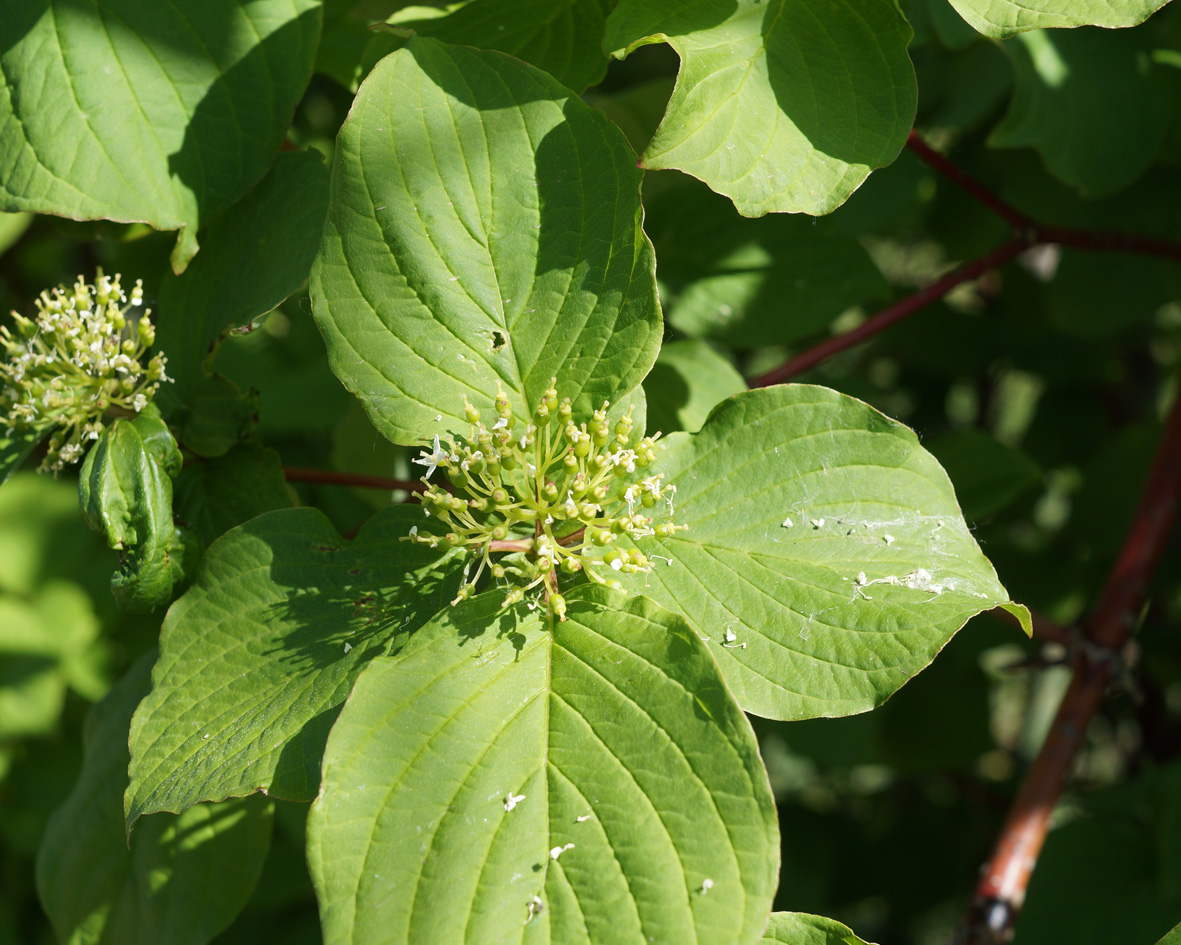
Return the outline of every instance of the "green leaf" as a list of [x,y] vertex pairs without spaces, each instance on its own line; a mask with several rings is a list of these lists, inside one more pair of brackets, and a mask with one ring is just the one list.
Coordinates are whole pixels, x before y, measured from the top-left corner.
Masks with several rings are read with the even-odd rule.
[[497,381],[502,381],[518,414],[535,404],[552,375],[558,376],[559,395],[573,397],[577,411],[585,414],[637,386],[655,359],[662,331],[655,286],[653,252],[640,227],[639,172],[632,152],[615,126],[541,71],[500,53],[453,47],[416,37],[381,62],[362,86],[338,138],[328,220],[310,283],[313,307],[338,378],[361,399],[378,430],[397,443],[419,443],[463,420],[463,397],[490,411]]
[[0,593],[0,739],[49,734],[59,725],[66,689],[72,683],[89,697],[93,691],[87,684],[87,661],[92,655],[99,628],[90,600],[81,588],[67,582],[55,581],[44,586],[32,601]]
[[192,389],[190,405],[181,407],[169,416],[179,426],[179,437],[186,450],[204,458],[220,457],[255,433],[259,418],[259,398],[255,390],[243,392],[237,384],[220,374],[207,374],[199,377]]
[[1065,335],[1091,340],[1108,339],[1139,324],[1150,323],[1160,308],[1176,296],[1166,284],[1166,276],[1171,267],[1160,260],[1138,255],[1105,253],[1103,267],[1097,266],[1090,253],[1064,253],[1052,279],[1046,287],[1045,311],[1054,328]]
[[224,929],[247,902],[260,874],[269,847],[272,822],[272,802],[262,797],[199,805],[178,816],[163,814],[145,820],[128,842],[123,828],[121,802],[128,760],[127,733],[133,709],[148,691],[153,652],[143,656],[104,700],[90,711],[85,725],[83,769],[71,794],[50,820],[37,855],[37,888],[60,942],[76,945],[204,945]]
[[417,35],[431,37],[449,43],[503,51],[526,61],[549,73],[570,89],[580,91],[599,82],[605,76],[608,60],[602,49],[603,34],[610,3],[606,0],[565,0],[557,4],[552,0],[471,0],[453,5],[446,10],[428,7],[407,7],[391,17],[389,23],[413,29]]
[[45,429],[14,430],[6,435],[0,433],[0,487],[4,484],[36,448],[49,431]]
[[79,498],[83,515],[90,527],[104,536],[110,548],[120,552],[120,568],[112,577],[111,588],[120,607],[131,612],[149,612],[170,600],[174,578],[171,559],[175,529],[172,520],[172,480],[147,446],[158,434],[159,420],[146,417],[135,421],[117,420],[104,430],[85,458],[79,474]]
[[731,945],[757,942],[765,923],[777,876],[779,839],[774,806],[753,733],[695,634],[682,621],[646,600],[589,587],[569,594],[569,619],[549,628],[542,610],[497,611],[503,594],[492,592],[442,613],[397,657],[377,660],[362,674],[328,741],[321,791],[309,814],[308,851],[327,944],[468,942],[647,943],[652,941]]
[[964,430],[957,433],[929,441],[927,446],[949,474],[966,518],[973,521],[989,517],[1006,506],[1041,481],[1041,470],[1025,453],[1001,443],[988,434],[978,430]]
[[824,231],[808,217],[776,215],[753,221],[741,218],[728,202],[700,186],[673,188],[652,205],[646,228],[655,244],[660,262],[660,280],[672,296],[666,312],[669,323],[691,337],[714,337],[734,346],[750,348],[795,341],[818,333],[850,307],[887,294],[887,284],[865,250],[853,237]]
[[703,341],[686,340],[668,343],[662,347],[656,363],[644,382],[643,388],[647,394],[648,428],[668,433],[677,430],[696,432],[704,423],[713,407],[724,398],[746,390],[746,382],[729,362]]
[[1026,901],[1016,924],[1014,941],[1039,942],[1061,941],[1077,945],[1106,945],[1113,942],[1145,943],[1154,941],[1176,918],[1179,902],[1162,894],[1155,823],[1142,816],[1131,797],[1113,811],[1081,817],[1050,832],[1029,885]]
[[310,75],[321,21],[316,0],[181,0],[165,4],[142,0],[98,0],[85,4],[52,0],[0,0],[5,37],[0,63],[6,81],[0,95],[0,207],[84,219],[144,222],[160,230],[182,230],[172,256],[173,268],[181,272],[197,250],[197,227],[204,218],[229,204],[262,176],[273,160]]
[[264,514],[225,534],[206,551],[192,586],[170,609],[161,630],[159,660],[153,672],[153,689],[136,713],[131,730],[131,782],[126,795],[127,822],[159,810],[180,811],[196,803],[263,791],[281,799],[308,801],[315,795],[324,740],[359,671],[374,657],[395,651],[455,594],[460,580],[449,554],[403,540],[412,524],[426,530],[418,507],[389,508],[366,523],[352,543],[344,541],[320,511],[294,508]]
[[1089,196],[1109,195],[1130,185],[1148,168],[1163,140],[1169,120],[1167,91],[1150,62],[1145,39],[1136,33],[1088,29],[1062,32],[1035,31],[1023,34],[1003,44],[1016,71],[1016,86],[1008,113],[989,136],[989,144],[998,147],[1035,147],[1050,173]]
[[1041,28],[1058,28],[1091,25],[1109,28],[1129,27],[1140,23],[1166,4],[1169,0],[1120,0],[1114,3],[1103,0],[950,0],[953,6],[967,22],[984,35],[998,39],[1004,39],[1025,31]]
[[31,224],[33,220],[33,215],[25,213],[0,213],[0,256],[17,243],[21,237]]
[[867,945],[864,941],[853,933],[848,927],[834,920],[804,913],[789,913],[777,912],[771,914],[769,923],[763,938],[764,945]]
[[739,703],[748,712],[780,720],[845,715],[873,709],[930,662],[952,635],[974,614],[1001,605],[1019,615],[1028,631],[1028,613],[1010,600],[965,525],[948,477],[911,431],[855,399],[821,387],[789,385],[742,393],[721,403],[698,434],[673,434],[659,463],[667,482],[676,486],[675,520],[689,527],[671,539],[643,543],[672,562],[657,561],[652,573],[621,577],[626,585],[684,616],[706,639]]
[[227,330],[244,326],[271,311],[306,282],[319,240],[327,208],[328,175],[318,151],[280,153],[269,173],[240,200],[213,221],[202,234],[202,251],[180,277],[166,274],[159,290],[156,346],[168,355],[168,373],[175,382],[162,388],[159,397],[163,404],[190,403],[217,345]]
[[614,57],[622,58],[641,45],[667,41],[679,54],[683,64],[665,118],[643,156],[644,168],[679,168],[730,198],[745,217],[781,211],[824,214],[838,207],[875,168],[891,163],[901,150],[915,118],[918,85],[906,50],[913,33],[896,4],[872,0],[708,0],[690,5],[670,0],[622,0],[609,18],[604,44]]
[[1181,945],[1181,924],[1178,924],[1159,941],[1158,945]]
[[218,458],[191,463],[179,474],[174,487],[174,509],[176,517],[195,530],[206,545],[233,527],[266,512],[292,507],[292,497],[285,480],[278,453],[254,443],[242,443]]

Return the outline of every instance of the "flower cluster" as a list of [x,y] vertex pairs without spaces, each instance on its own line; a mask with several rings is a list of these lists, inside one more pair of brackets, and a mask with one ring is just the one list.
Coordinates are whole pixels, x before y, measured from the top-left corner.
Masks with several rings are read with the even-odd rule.
[[[570,398],[559,401],[553,378],[529,421],[520,425],[500,384],[495,402],[496,419],[489,427],[477,409],[464,400],[470,435],[447,442],[438,437],[414,462],[426,467],[422,503],[427,515],[436,517],[450,529],[443,537],[411,531],[411,541],[472,549],[479,564],[474,576],[468,571],[455,603],[472,595],[484,570],[508,586],[504,607],[522,601],[533,588],[540,588],[553,615],[565,620],[566,602],[559,592],[558,575],[582,573],[594,583],[621,587],[609,572],[633,573],[652,570],[649,559],[623,538],[668,537],[687,526],[672,523],[675,486],[662,484],[663,474],[647,475],[657,455],[659,434],[634,440],[631,411],[611,426],[606,402],[588,423],[575,424]],[[647,513],[662,502],[670,521],[658,524]],[[429,479],[437,469],[446,473],[454,492]]]
[[144,408],[165,379],[165,357],[159,352],[144,364],[145,349],[153,344],[155,333],[148,310],[133,314],[142,304],[142,283],[138,280],[129,297],[120,286],[120,275],[110,278],[99,271],[93,286],[84,282],[81,276],[71,290],[61,286],[36,299],[37,315],[33,320],[12,312],[15,332],[0,326],[0,344],[8,356],[0,362],[0,410],[4,413],[8,431],[54,429],[41,470],[55,473],[83,458],[86,442],[96,440],[102,431],[105,417],[132,416]]

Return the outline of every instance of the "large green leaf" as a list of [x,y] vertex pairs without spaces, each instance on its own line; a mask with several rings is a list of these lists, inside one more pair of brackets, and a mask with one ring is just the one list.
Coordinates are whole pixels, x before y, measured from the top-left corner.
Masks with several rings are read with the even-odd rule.
[[180,550],[174,544],[175,529],[172,518],[172,476],[180,470],[181,460],[174,441],[152,404],[133,420],[118,420],[104,430],[85,458],[79,474],[79,498],[83,515],[91,527],[102,534],[110,547],[120,553],[120,568],[112,577],[112,591],[121,607],[133,612],[148,612],[169,601],[176,577],[174,554]]
[[360,397],[378,430],[396,442],[417,443],[464,421],[462,397],[489,409],[499,379],[520,414],[537,401],[552,375],[582,413],[622,397],[639,383],[655,359],[662,331],[651,247],[640,227],[639,175],[633,153],[616,127],[548,75],[509,56],[415,37],[380,63],[363,85],[337,141],[328,221],[310,284],[313,306],[337,376]]
[[1003,44],[1015,67],[1016,85],[1009,111],[989,136],[989,144],[1000,147],[1034,147],[1053,176],[1082,190],[1088,197],[1113,193],[1131,184],[1148,168],[1164,138],[1169,119],[1167,89],[1148,61],[1146,39],[1138,33],[1083,29],[1070,31],[1037,31],[1025,33]]
[[853,933],[851,929],[839,922],[819,916],[802,913],[772,913],[763,940],[764,945],[867,945],[864,941]]
[[1181,924],[1179,924],[1168,933],[1159,941],[1158,945],[1181,945]]
[[198,805],[177,816],[161,813],[142,822],[128,843],[123,824],[121,800],[127,777],[127,732],[134,707],[148,691],[153,652],[142,657],[112,691],[86,718],[83,769],[71,794],[50,820],[37,855],[37,888],[60,942],[67,945],[204,945],[227,926],[249,898],[268,852],[272,822],[272,802],[261,797]]
[[161,655],[153,673],[153,690],[137,711],[131,727],[131,782],[126,795],[127,820],[159,810],[181,811],[198,802],[238,796],[261,790],[279,798],[308,801],[315,795],[324,740],[358,673],[372,658],[392,652],[454,595],[459,581],[448,555],[402,539],[414,524],[426,530],[421,510],[415,507],[390,508],[370,520],[352,543],[344,541],[318,509],[294,509],[266,513],[227,533],[207,550],[192,586],[170,610],[161,631]]
[[731,198],[742,215],[756,216],[775,211],[826,213],[840,205],[875,168],[889,164],[898,154],[914,121],[918,85],[906,50],[913,32],[895,3],[876,0],[705,0],[690,5],[674,0],[621,0],[608,21],[604,47],[620,59],[647,42],[669,42],[681,57],[682,67],[665,118],[642,158],[646,168],[678,168],[706,182],[714,190]]
[[875,707],[923,668],[972,615],[996,606],[1008,606],[1028,621],[1026,610],[1013,604],[965,524],[948,477],[911,431],[857,400],[821,387],[789,384],[730,397],[717,408],[699,433],[671,435],[660,465],[676,488],[675,518],[689,528],[648,547],[672,561],[658,561],[651,573],[620,577],[635,591],[649,596],[691,621],[708,643],[740,705],[753,714],[782,719],[848,715]]
[[166,275],[160,287],[156,345],[168,355],[168,373],[175,383],[164,386],[159,395],[163,403],[186,402],[193,396],[203,368],[226,330],[246,325],[275,308],[306,281],[319,241],[327,206],[328,175],[318,152],[281,153],[268,175],[233,206],[214,220],[202,234],[202,252],[181,276]]
[[688,626],[651,602],[596,588],[570,593],[568,620],[548,628],[543,610],[497,612],[503,594],[492,592],[443,613],[397,657],[377,660],[362,674],[328,741],[321,791],[309,816],[308,852],[328,945],[461,942],[646,943],[653,941],[732,945],[757,942],[766,920],[777,876],[779,836],[772,797],[749,723],[735,705],[706,650]]
[[1168,0],[1057,0],[951,0],[952,5],[968,23],[986,36],[1003,39],[1025,31],[1041,28],[1070,27],[1090,25],[1112,28],[1135,26],[1166,4]]
[[606,0],[469,0],[444,10],[428,7],[409,7],[398,12],[389,22],[413,29],[418,35],[433,37],[449,43],[499,50],[516,56],[548,72],[569,88],[579,91],[602,80],[608,63],[602,47],[603,34],[610,3]]
[[166,4],[144,0],[0,0],[0,67],[6,80],[0,87],[0,208],[48,213],[73,218],[146,222],[160,230],[182,230],[172,260],[180,272],[197,250],[198,222],[230,203],[261,177],[277,152],[294,109],[308,81],[320,27],[320,4],[314,0],[182,0]]

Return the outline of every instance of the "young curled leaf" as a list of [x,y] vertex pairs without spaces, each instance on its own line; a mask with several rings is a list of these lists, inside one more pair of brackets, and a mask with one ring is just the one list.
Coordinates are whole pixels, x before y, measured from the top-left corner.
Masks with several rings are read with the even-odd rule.
[[79,483],[79,501],[87,524],[104,535],[110,547],[120,553],[120,567],[111,580],[112,591],[121,608],[132,612],[148,612],[168,602],[179,574],[172,558],[183,549],[172,520],[172,471],[179,471],[180,457],[174,440],[154,410],[132,420],[118,420],[103,432],[83,463]]

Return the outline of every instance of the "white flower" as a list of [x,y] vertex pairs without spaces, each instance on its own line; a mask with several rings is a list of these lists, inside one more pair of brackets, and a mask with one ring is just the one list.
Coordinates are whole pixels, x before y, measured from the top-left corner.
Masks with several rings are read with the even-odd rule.
[[440,463],[442,463],[448,459],[447,453],[441,448],[439,436],[434,435],[433,450],[429,453],[425,450],[420,451],[420,458],[413,459],[412,462],[428,468],[423,478],[429,479]]

